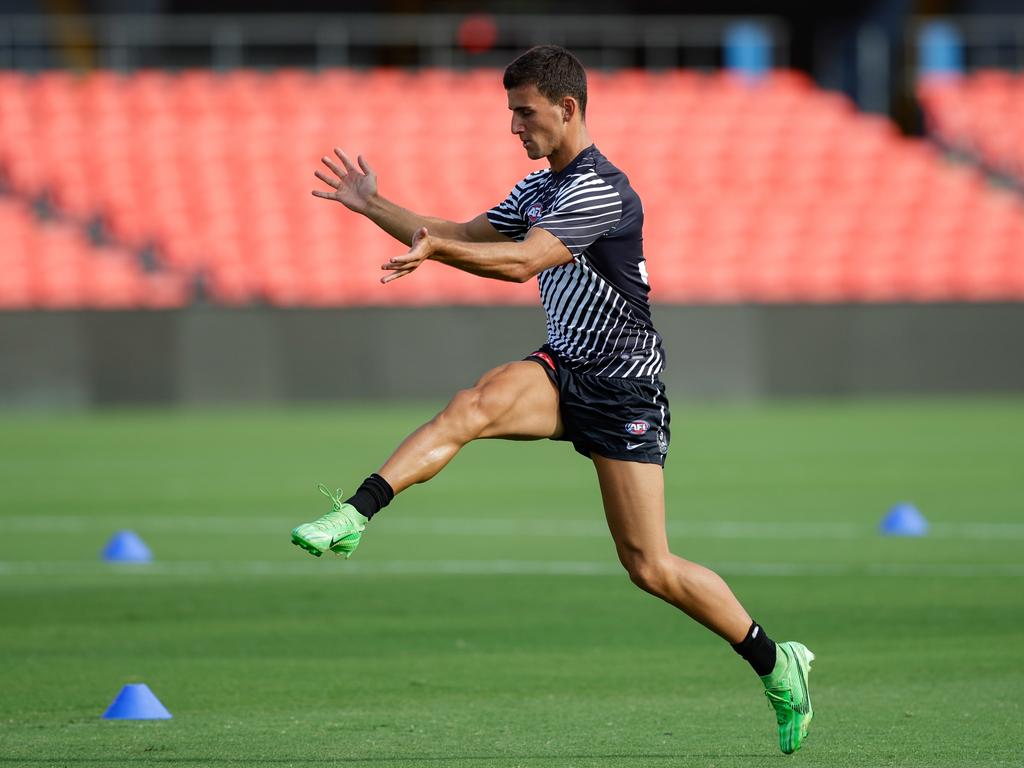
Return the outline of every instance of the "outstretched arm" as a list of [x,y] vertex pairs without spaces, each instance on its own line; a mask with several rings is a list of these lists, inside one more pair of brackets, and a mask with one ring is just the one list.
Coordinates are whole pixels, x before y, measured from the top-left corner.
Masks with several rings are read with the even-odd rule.
[[380,280],[386,283],[410,273],[426,260],[431,259],[479,276],[515,282],[525,282],[547,268],[571,262],[574,257],[559,239],[545,229],[534,227],[522,242],[466,242],[435,236],[424,227],[415,232],[410,250],[401,256],[393,257],[381,267],[390,273]]
[[315,176],[329,186],[330,190],[312,190],[314,196],[339,202],[351,210],[367,217],[383,230],[406,245],[411,245],[414,233],[425,226],[429,231],[447,239],[463,242],[511,242],[496,231],[483,213],[467,223],[460,223],[434,217],[423,216],[395,204],[378,193],[376,174],[361,155],[357,158],[358,168],[341,149],[335,148],[334,152],[341,164],[326,156],[321,160],[331,173],[320,170],[315,171]]

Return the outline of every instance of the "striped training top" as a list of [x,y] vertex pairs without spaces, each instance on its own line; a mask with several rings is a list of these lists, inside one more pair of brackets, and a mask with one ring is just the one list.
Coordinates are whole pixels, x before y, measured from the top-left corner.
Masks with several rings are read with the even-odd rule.
[[546,169],[534,172],[519,182],[504,201],[487,212],[488,221],[500,233],[521,242],[533,226],[541,227],[557,237],[572,254],[573,261],[545,270],[538,275],[539,294],[547,317],[548,343],[574,371],[617,378],[652,378],[661,372],[665,361],[661,338],[653,326],[648,298],[649,287],[642,245],[643,207],[625,175],[592,144],[559,173]]

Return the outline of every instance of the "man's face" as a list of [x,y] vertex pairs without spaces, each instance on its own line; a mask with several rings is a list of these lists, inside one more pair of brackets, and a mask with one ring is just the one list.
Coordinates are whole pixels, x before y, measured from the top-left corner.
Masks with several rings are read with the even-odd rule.
[[511,131],[520,139],[530,158],[535,160],[550,156],[561,144],[566,131],[567,124],[564,118],[564,111],[561,104],[553,104],[531,84],[517,87],[507,91],[509,108],[512,112]]

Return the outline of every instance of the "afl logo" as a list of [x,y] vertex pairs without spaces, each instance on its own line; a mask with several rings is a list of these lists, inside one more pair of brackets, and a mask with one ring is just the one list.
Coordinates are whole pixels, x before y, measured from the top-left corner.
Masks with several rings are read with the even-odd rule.
[[635,436],[640,436],[646,434],[650,427],[648,422],[642,420],[638,420],[627,423],[625,427],[628,434]]
[[541,204],[535,203],[528,208],[526,212],[527,218],[531,225],[540,219],[543,212]]

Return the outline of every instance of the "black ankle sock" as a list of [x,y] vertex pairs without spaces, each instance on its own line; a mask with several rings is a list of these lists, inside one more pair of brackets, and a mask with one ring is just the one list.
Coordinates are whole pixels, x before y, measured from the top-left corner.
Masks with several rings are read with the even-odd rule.
[[744,639],[739,643],[731,645],[735,651],[749,663],[757,675],[762,677],[771,673],[776,663],[776,644],[767,635],[761,626],[753,621]]
[[360,514],[369,519],[380,510],[388,505],[394,499],[394,491],[386,480],[375,472],[369,476],[358,489],[354,495],[344,502],[355,507]]

